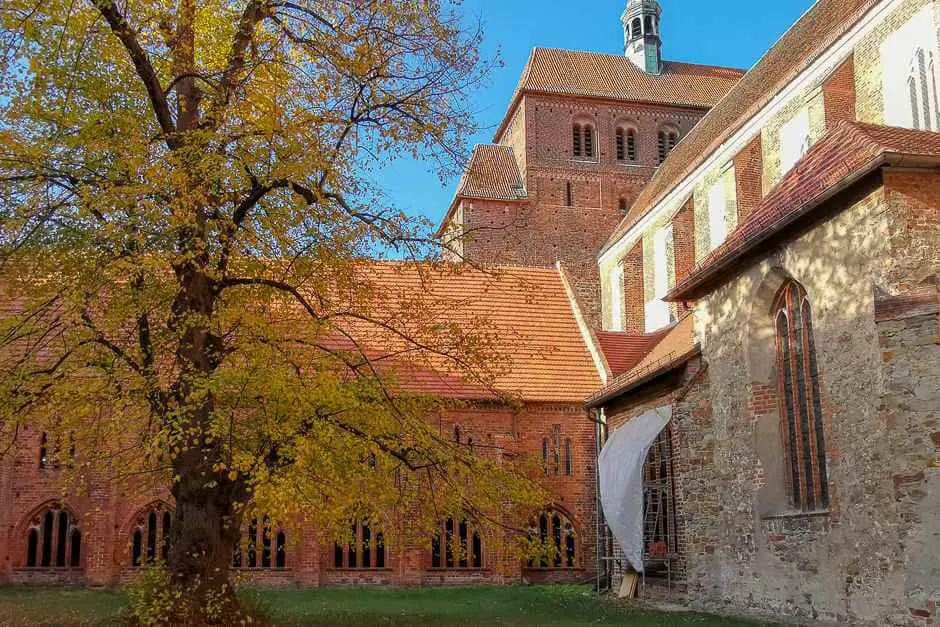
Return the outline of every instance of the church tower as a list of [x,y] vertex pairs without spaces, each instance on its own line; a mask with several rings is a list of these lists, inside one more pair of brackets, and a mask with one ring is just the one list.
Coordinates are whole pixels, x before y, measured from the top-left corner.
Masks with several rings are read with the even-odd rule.
[[633,63],[649,74],[659,75],[662,69],[661,43],[659,25],[660,27],[661,8],[657,0],[630,0],[621,18],[624,30],[625,54]]

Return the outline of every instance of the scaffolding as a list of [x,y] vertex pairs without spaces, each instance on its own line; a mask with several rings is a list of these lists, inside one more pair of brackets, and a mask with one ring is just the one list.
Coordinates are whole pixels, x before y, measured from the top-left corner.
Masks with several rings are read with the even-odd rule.
[[[645,591],[647,575],[665,578],[671,592],[675,566],[678,561],[676,534],[673,465],[671,427],[667,426],[658,436],[651,447],[644,464],[643,479],[643,556],[644,570],[641,585]],[[618,589],[621,581],[628,568],[623,552],[604,519],[598,493],[597,541],[598,553],[597,590]],[[606,425],[603,434],[606,441]]]

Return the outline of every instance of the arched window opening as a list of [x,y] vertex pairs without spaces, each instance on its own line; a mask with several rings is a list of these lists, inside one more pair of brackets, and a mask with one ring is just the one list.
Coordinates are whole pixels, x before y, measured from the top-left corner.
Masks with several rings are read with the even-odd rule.
[[576,158],[582,157],[587,158],[593,158],[595,154],[595,146],[594,127],[589,123],[575,123],[572,127],[572,156]]
[[[286,534],[280,529],[273,525],[269,516],[265,515],[260,522],[255,515],[249,521],[246,529],[247,535],[244,553],[242,550],[244,533],[240,534],[233,546],[232,568],[241,569],[261,569],[284,568],[286,564]],[[272,537],[275,538],[272,551]]]
[[382,569],[386,568],[386,548],[384,535],[379,529],[374,529],[370,522],[365,520],[356,522],[351,525],[351,535],[348,543],[334,542],[334,569],[357,569],[361,570]]
[[556,476],[560,475],[561,459],[560,425],[554,425],[552,429],[552,462],[553,474]]
[[589,125],[585,125],[583,129],[584,145],[583,153],[585,157],[592,158],[594,157],[594,137],[593,128]]
[[627,199],[621,196],[618,201],[618,210],[623,213],[627,212],[629,207],[628,204]]
[[47,448],[48,440],[48,436],[46,432],[42,432],[40,440],[39,459],[39,468],[46,468],[48,461],[48,453]]
[[615,135],[615,149],[617,161],[626,161],[626,149],[625,132],[623,128],[617,128]]
[[466,519],[455,522],[454,518],[447,518],[432,538],[431,555],[432,568],[439,569],[483,569],[483,553],[482,536],[472,523]]
[[539,541],[544,552],[539,558],[528,559],[528,568],[539,568],[570,569],[576,567],[576,541],[573,524],[563,513],[551,510],[540,515],[535,526],[529,531],[530,539]]
[[668,426],[658,436],[648,452],[643,468],[644,488],[643,524],[644,534],[644,561],[647,575],[657,575],[669,573],[669,565],[676,557],[677,552],[674,495],[673,458],[671,436],[671,430]]
[[164,561],[168,561],[172,534],[172,516],[170,507],[162,503],[156,503],[144,509],[138,514],[135,525],[131,533],[131,566],[136,568],[145,564],[153,564],[158,558]]
[[658,159],[660,164],[664,162],[669,153],[674,148],[678,141],[678,134],[675,130],[659,130],[658,137]]
[[573,157],[581,157],[583,149],[582,146],[582,128],[580,124],[575,124],[573,127],[573,134],[572,138],[573,142],[572,153]]
[[779,377],[781,426],[785,448],[787,489],[792,507],[805,512],[828,509],[829,503],[827,461],[822,414],[818,367],[813,330],[811,306],[803,288],[793,281],[788,281],[779,289],[773,309],[776,331],[777,368]]
[[642,35],[641,20],[639,16],[632,21],[632,30],[634,39],[638,38]]
[[573,472],[572,445],[571,439],[565,439],[564,446],[564,464],[565,472],[564,470],[566,476],[572,476]]
[[650,34],[654,34],[654,26],[653,19],[651,15],[646,15],[644,21],[644,33],[648,35]]
[[26,558],[25,563],[27,568],[81,568],[81,535],[75,519],[68,511],[58,505],[53,505],[37,514],[26,533]]

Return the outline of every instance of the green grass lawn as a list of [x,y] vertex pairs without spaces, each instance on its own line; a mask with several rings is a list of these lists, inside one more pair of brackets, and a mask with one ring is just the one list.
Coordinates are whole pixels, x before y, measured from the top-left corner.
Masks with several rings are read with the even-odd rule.
[[[717,626],[754,625],[748,622],[694,614],[665,614],[648,611],[597,598],[587,586],[532,586],[527,587],[432,588],[410,589],[341,588],[337,589],[248,591],[243,593],[248,602],[259,606],[275,625],[364,625],[387,624],[429,625],[616,625],[659,626],[674,625]],[[122,593],[98,590],[52,588],[0,587],[0,625],[108,625],[121,623],[125,599]]]

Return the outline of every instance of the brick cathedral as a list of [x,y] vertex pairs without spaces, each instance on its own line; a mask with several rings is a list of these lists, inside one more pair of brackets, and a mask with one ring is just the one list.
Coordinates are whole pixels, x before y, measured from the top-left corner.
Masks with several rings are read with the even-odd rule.
[[[435,543],[365,550],[373,530],[357,528],[357,544],[344,547],[257,525],[248,528],[250,550],[234,557],[233,567],[269,585],[508,583],[591,580],[615,590],[630,564],[599,503],[597,456],[613,434],[655,409],[668,408],[669,421],[650,444],[643,470],[643,591],[713,611],[863,624],[936,625],[940,592],[940,101],[936,63],[940,50],[940,0],[819,0],[747,71],[663,60],[669,39],[658,0],[629,0],[623,14],[624,52],[609,54],[538,48],[533,51],[491,144],[476,147],[438,232],[453,261],[493,264],[536,289],[538,297],[475,271],[440,276],[433,287],[496,317],[505,333],[554,350],[537,359],[515,346],[514,367],[498,383],[522,402],[505,406],[456,381],[434,390],[470,403],[441,421],[441,430],[464,442],[489,442],[522,454],[541,456],[553,500],[537,527],[563,548],[553,563],[519,564],[493,550],[468,525],[446,521],[448,535],[471,547],[464,559],[453,561]],[[45,435],[31,432],[13,459],[0,462],[0,582],[117,583],[165,549],[172,505],[165,489],[129,490],[92,478],[84,494],[62,500]],[[376,282],[408,286],[408,270],[395,264],[375,264]]]

